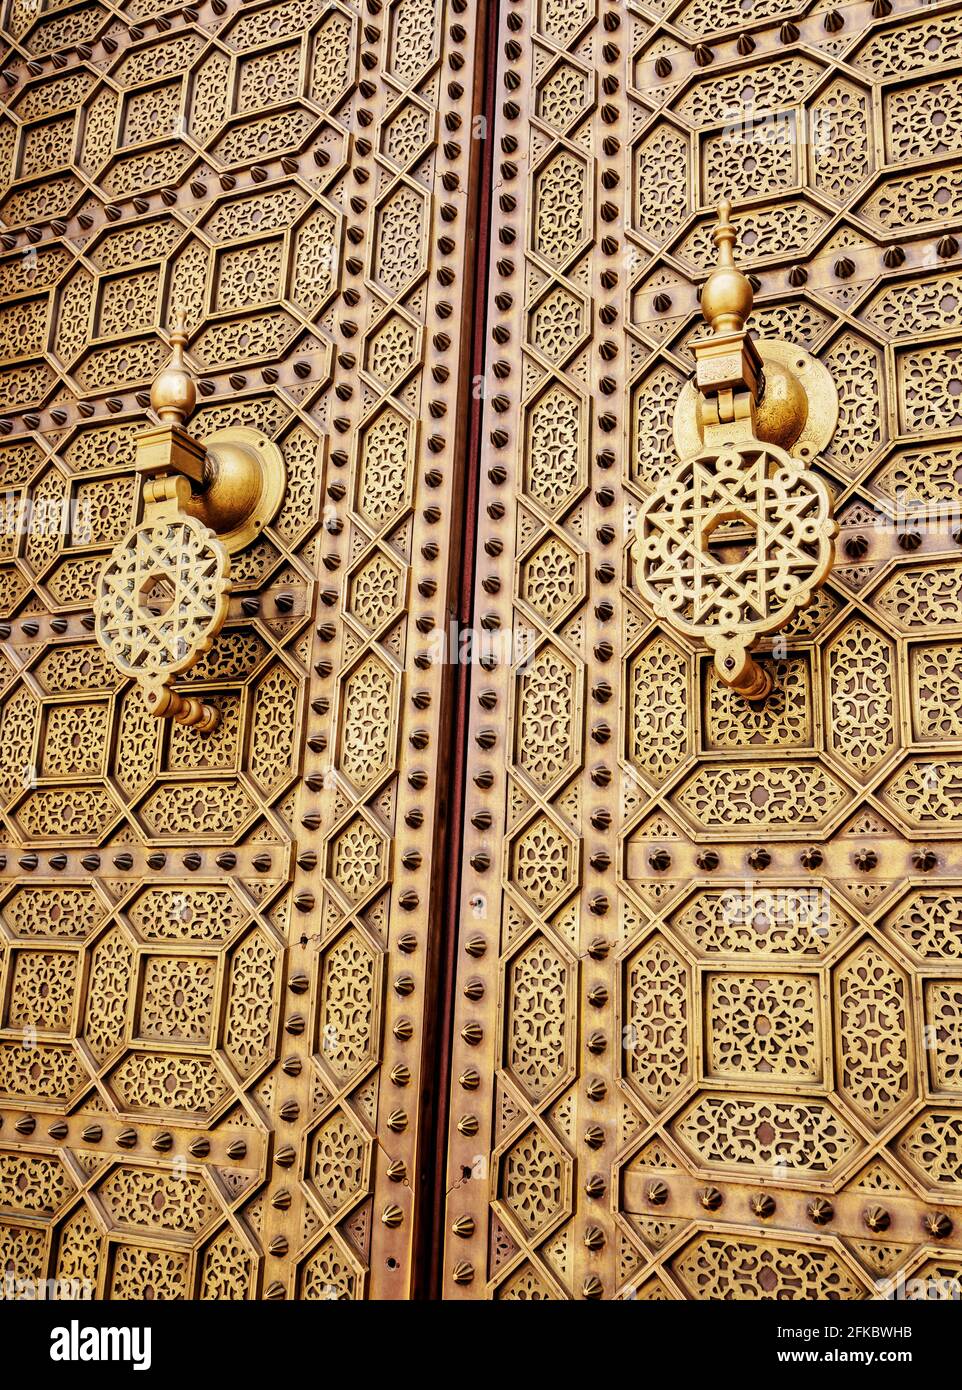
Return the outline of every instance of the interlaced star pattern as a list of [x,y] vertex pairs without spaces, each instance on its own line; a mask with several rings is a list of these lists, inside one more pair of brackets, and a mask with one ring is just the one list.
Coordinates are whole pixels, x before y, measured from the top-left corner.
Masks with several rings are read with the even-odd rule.
[[193,517],[183,516],[176,519],[141,523],[115,548],[101,574],[97,605],[97,636],[120,670],[143,681],[166,680],[190,667],[209,648],[227,613],[229,566],[228,553],[207,527]]
[[[635,528],[641,587],[660,617],[714,647],[718,641],[743,640],[746,646],[756,637],[778,630],[806,603],[828,573],[836,527],[831,517],[829,493],[820,478],[780,448],[754,441],[706,451],[680,463],[643,505]],[[735,558],[714,553],[708,544],[714,531],[725,522],[739,523],[751,532],[743,554]]]

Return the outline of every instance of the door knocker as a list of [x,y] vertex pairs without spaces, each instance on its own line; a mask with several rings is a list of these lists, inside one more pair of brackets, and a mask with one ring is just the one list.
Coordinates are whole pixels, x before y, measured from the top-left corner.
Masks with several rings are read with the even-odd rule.
[[772,677],[749,654],[756,641],[783,628],[800,608],[806,607],[831,570],[837,526],[827,485],[808,465],[828,444],[838,421],[838,395],[828,370],[804,350],[778,339],[753,340],[745,325],[754,302],[751,282],[735,265],[731,203],[722,202],[713,236],[719,263],[704,285],[700,307],[713,333],[694,342],[695,378],[682,392],[675,411],[674,436],[681,460],[644,502],[637,517],[633,549],[639,587],[659,617],[689,636],[703,641],[712,652],[719,680],[747,699],[764,699],[772,688]]
[[160,422],[137,435],[136,469],[143,479],[141,521],[113,549],[100,573],[95,610],[95,632],[100,645],[117,668],[139,684],[150,712],[208,733],[218,726],[220,710],[200,699],[182,695],[170,688],[174,679],[191,668],[211,646],[227,616],[230,591],[230,555],[251,542],[274,516],[286,491],[285,467],[279,447],[256,429],[233,425],[212,433],[204,444],[194,439],[184,428],[196,401],[196,385],[183,357],[188,335],[183,311],[175,311],[170,337],[172,355],[151,386],[151,403]]

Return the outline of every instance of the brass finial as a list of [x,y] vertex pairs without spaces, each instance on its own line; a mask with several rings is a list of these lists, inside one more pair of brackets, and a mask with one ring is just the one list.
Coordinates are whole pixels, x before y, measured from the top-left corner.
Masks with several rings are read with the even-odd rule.
[[152,382],[150,397],[152,406],[162,423],[184,426],[196,403],[196,388],[194,379],[184,359],[184,348],[188,340],[186,314],[182,306],[173,306],[170,332],[171,354],[168,362]]
[[718,252],[718,265],[709,277],[702,291],[701,304],[703,314],[716,335],[741,332],[753,306],[753,292],[749,279],[735,266],[734,251],[737,233],[731,221],[732,203],[726,199],[719,204],[718,211],[719,222],[713,233],[713,239]]

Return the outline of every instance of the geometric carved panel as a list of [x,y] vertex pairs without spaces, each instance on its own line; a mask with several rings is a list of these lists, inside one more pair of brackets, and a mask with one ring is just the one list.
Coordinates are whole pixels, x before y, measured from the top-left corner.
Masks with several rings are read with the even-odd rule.
[[[380,18],[316,0],[218,0],[212,9],[141,15],[126,28],[98,5],[5,15],[5,105],[0,120],[0,746],[0,1133],[29,1159],[0,1214],[0,1264],[24,1277],[77,1277],[87,1295],[118,1298],[410,1297],[427,1275],[413,1257],[421,1175],[433,1161],[422,1128],[440,902],[432,895],[447,817],[449,691],[457,668],[429,652],[459,596],[465,436],[457,415],[472,338],[470,256],[477,176],[472,147],[477,15],[450,0],[397,0]],[[135,470],[138,434],[153,423],[150,381],[169,356],[172,305],[183,308],[198,395],[187,429],[201,442],[230,425],[256,428],[284,455],[286,483],[276,512],[231,559],[229,612],[221,633],[176,689],[219,710],[213,733],[156,719],[94,641],[92,608],[104,559],[141,515],[144,483]],[[391,1150],[392,1174],[372,1155]]]
[[[749,35],[735,7],[711,0],[623,9],[531,1],[498,9],[497,194],[488,277],[474,610],[489,632],[537,634],[523,658],[473,671],[470,691],[461,911],[450,1093],[444,1293],[448,1298],[861,1299],[922,1262],[926,1240],[944,1242],[947,1267],[962,1248],[959,1098],[962,796],[962,614],[958,509],[962,379],[959,350],[962,207],[959,6],[929,18],[886,6],[846,8],[843,20],[781,0],[752,5]],[[839,396],[839,424],[817,463],[841,526],[828,586],[755,656],[774,685],[765,700],[745,700],[718,681],[702,649],[657,618],[641,593],[628,539],[640,508],[674,465],[674,413],[704,327],[698,295],[715,260],[713,203],[730,197],[739,263],[754,277],[753,333],[803,347],[830,372]],[[529,960],[545,961],[544,991],[570,948],[584,984],[563,1016],[560,984],[540,1000],[541,1037],[556,1038],[556,1067],[519,1070],[516,1038],[532,1036]],[[511,1153],[543,1134],[553,1149],[538,1214],[522,1204]],[[556,1208],[557,1158],[578,1166],[571,1210]],[[489,1182],[462,1181],[481,1152],[489,1157]],[[884,1209],[885,1234],[865,1220],[873,1203]]]

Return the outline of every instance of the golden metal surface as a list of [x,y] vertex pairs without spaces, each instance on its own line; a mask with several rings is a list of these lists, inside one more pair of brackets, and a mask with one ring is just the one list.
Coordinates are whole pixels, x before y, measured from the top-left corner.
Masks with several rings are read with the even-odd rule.
[[[962,982],[962,614],[959,546],[962,4],[856,1],[834,10],[782,0],[547,0],[499,4],[490,75],[480,65],[482,8],[456,0],[206,2],[180,11],[93,1],[36,7],[13,0],[3,11],[5,102],[0,117],[0,748],[0,1266],[28,1290],[51,1278],[109,1298],[405,1298],[422,1282],[435,1060],[445,1029],[434,986],[443,884],[453,666],[437,651],[457,594],[469,397],[485,392],[474,622],[493,650],[472,672],[454,1011],[442,1290],[449,1299],[872,1299],[909,1280],[962,1278],[962,1112],[957,1001]],[[798,346],[837,386],[838,426],[814,390],[805,426],[841,530],[835,565],[814,603],[753,655],[775,684],[764,704],[735,695],[699,642],[662,624],[639,595],[629,549],[632,519],[672,465],[675,410],[696,365],[700,288],[713,264],[708,208],[730,195],[764,374],[770,340]],[[184,351],[200,382],[191,429],[201,445],[234,426],[259,429],[284,452],[288,489],[273,519],[234,557],[225,626],[183,681],[184,696],[220,709],[211,735],[153,719],[93,639],[93,591],[106,555],[137,521],[136,435],[149,426],[201,484],[204,455],[177,436],[182,382],[151,416],[148,386],[168,355],[157,329],[177,301],[193,326]],[[481,150],[494,150],[485,377],[473,383],[465,287],[475,276],[475,195]],[[799,397],[781,377],[789,418],[760,425],[786,447]],[[492,127],[473,121],[485,87],[495,91]]]
[[263,527],[273,519],[282,503],[286,486],[286,474],[282,452],[278,445],[260,431],[244,425],[232,425],[213,432],[205,441],[206,454],[203,487],[187,500],[187,510],[200,519],[214,532],[228,553],[233,554],[242,550],[257,538]]
[[[756,429],[759,439],[779,445],[794,457],[809,461],[828,448],[838,423],[838,396],[830,373],[822,362],[794,343],[773,337],[755,339],[765,382],[765,394],[756,409]],[[673,416],[673,446],[679,456],[685,458],[699,452],[704,444],[704,428],[699,415],[699,393],[694,381],[685,383],[676,403]],[[799,414],[805,421],[798,427]]]
[[[858,2],[834,10],[777,0],[743,6],[696,0],[668,4],[534,1],[500,10],[496,176],[502,202],[490,279],[488,375],[497,379],[482,463],[477,612],[491,627],[534,637],[473,681],[449,1149],[445,1292],[449,1298],[856,1299],[881,1298],[903,1279],[960,1278],[962,1095],[949,1002],[962,958],[962,790],[957,682],[962,676],[958,486],[962,433],[958,388],[962,207],[958,138],[962,5]],[[754,653],[776,683],[762,705],[726,688],[702,645],[660,621],[640,596],[628,548],[634,515],[674,466],[673,421],[701,333],[698,292],[713,264],[710,207],[730,195],[759,338],[798,344],[838,388],[838,428],[803,460],[828,487],[841,531],[834,568],[813,604]]]
[[[424,1277],[415,1255],[437,1026],[433,1006],[448,708],[453,668],[434,653],[455,591],[470,338],[463,270],[472,254],[477,7],[458,0],[200,2],[196,7],[11,2],[1,13],[5,85],[0,122],[0,466],[3,518],[0,552],[0,1268],[28,1290],[49,1278],[107,1298],[406,1298]],[[208,734],[149,716],[137,686],[105,657],[92,632],[96,579],[110,551],[140,521],[137,448],[149,474],[186,472],[208,511],[168,475],[189,523],[228,527],[252,504],[263,525],[217,541],[232,552],[226,618],[210,649],[174,682],[180,698],[218,707],[220,724]],[[268,496],[230,482],[253,430],[269,441]],[[184,360],[149,389],[180,331],[162,332],[176,303],[190,325]]]

